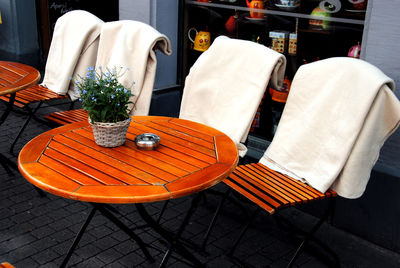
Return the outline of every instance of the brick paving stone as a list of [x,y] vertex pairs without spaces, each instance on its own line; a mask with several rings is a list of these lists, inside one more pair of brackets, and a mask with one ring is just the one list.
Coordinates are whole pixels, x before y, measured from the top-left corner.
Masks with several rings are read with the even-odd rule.
[[31,257],[28,257],[21,259],[17,262],[13,262],[12,264],[16,267],[22,267],[20,268],[27,267],[37,267],[40,265]]
[[11,251],[15,249],[19,248],[31,243],[36,240],[36,238],[30,234],[26,233],[25,234],[19,235],[15,237],[10,239],[11,240],[6,241],[8,250]]
[[98,254],[104,251],[104,249],[100,248],[97,243],[93,245],[92,244],[88,244],[84,246],[79,246],[75,251],[75,253],[83,259],[89,259],[89,258]]
[[37,218],[33,218],[35,219],[30,220],[30,223],[34,225],[36,227],[41,227],[45,225],[47,225],[53,222],[54,220],[46,215],[43,215]]
[[39,250],[30,244],[20,247],[19,247],[13,250],[8,253],[11,258],[17,260],[23,259],[29,256],[31,256],[39,252]]
[[98,259],[107,265],[116,260],[119,259],[124,255],[122,254],[114,249],[115,248],[111,248],[103,251],[99,254],[97,256]]
[[[58,231],[62,230],[66,228],[70,228],[71,229],[71,226],[75,225],[74,224],[75,223],[71,221],[69,217],[65,217],[67,218],[61,218],[63,219],[56,220],[51,224],[51,228],[57,231]],[[80,228],[80,226],[83,224],[79,223],[81,224],[75,224],[78,225],[79,225],[78,231]],[[70,230],[72,231],[74,231],[74,230]]]
[[52,248],[58,244],[58,242],[53,238],[49,236],[48,236],[38,240],[37,240],[30,244],[30,246],[34,247],[40,251],[46,250],[47,249],[51,247],[53,247]]
[[[52,249],[60,255],[65,255],[68,251],[73,242],[73,239],[72,239],[59,243],[53,246]],[[80,245],[79,243],[78,248]]]
[[52,234],[56,232],[51,226],[47,225],[39,228],[36,228],[30,233],[38,239],[41,239]]
[[119,259],[118,262],[122,267],[151,267],[149,263],[145,262],[144,264],[144,260],[143,257],[138,254],[134,252],[132,252],[127,254],[126,254]]
[[114,249],[121,253],[121,254],[125,255],[130,253],[137,247],[132,240],[131,241],[130,239],[123,242],[121,242],[114,246]]
[[73,232],[67,229],[65,229],[54,233],[50,236],[57,241],[59,243],[60,243],[67,240],[72,239],[74,238],[76,234]]
[[36,254],[32,255],[32,258],[41,265],[43,265],[54,260],[59,257],[59,254],[54,251],[50,248],[48,248]]
[[[94,257],[76,264],[71,266],[72,267],[88,268],[103,267],[104,267],[105,264],[100,260],[96,257]],[[125,267],[123,266],[118,265],[120,264],[115,264],[118,266],[112,266],[115,267]],[[107,267],[112,267],[109,265],[107,265]]]
[[96,246],[103,250],[109,249],[109,248],[113,247],[119,243],[119,241],[113,238],[111,237],[113,236],[106,236],[101,238],[96,241],[95,242]]

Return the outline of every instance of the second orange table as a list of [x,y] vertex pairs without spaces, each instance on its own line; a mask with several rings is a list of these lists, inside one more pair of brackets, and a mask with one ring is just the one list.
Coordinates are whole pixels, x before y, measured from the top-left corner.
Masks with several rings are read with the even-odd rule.
[[[24,64],[14,62],[4,61],[0,61],[0,97],[11,93],[11,95],[7,104],[7,107],[0,119],[0,125],[6,120],[8,116],[12,109],[13,104],[15,100],[16,94],[17,91],[22,90],[38,82],[40,78],[40,74],[39,71],[32,67]],[[4,155],[0,154],[0,159],[1,163],[7,170],[9,165],[10,166],[16,169],[16,165],[7,158]]]

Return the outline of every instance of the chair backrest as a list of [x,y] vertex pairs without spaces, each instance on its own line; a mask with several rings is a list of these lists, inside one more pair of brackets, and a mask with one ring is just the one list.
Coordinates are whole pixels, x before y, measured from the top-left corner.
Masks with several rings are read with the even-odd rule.
[[67,13],[60,17],[56,22],[54,31],[48,56],[45,69],[45,74],[42,85],[59,94],[63,95],[68,93],[74,101],[77,97],[74,93],[74,86],[70,78],[78,78],[77,75],[85,76],[87,72],[87,68],[94,65],[96,61],[98,44],[100,32],[103,21],[90,13],[82,10],[75,10]]
[[362,195],[368,182],[371,170],[378,157],[380,149],[384,142],[394,131],[398,127],[400,120],[400,104],[393,92],[394,88],[394,82],[376,67],[362,60],[350,58],[339,57],[332,58],[301,66],[295,75],[291,87],[290,93],[274,138],[260,162],[276,170],[295,178],[304,180],[319,191],[324,192],[330,187],[343,197],[356,198]]
[[241,156],[246,152],[245,146],[239,143],[246,140],[253,119],[265,91],[270,80],[279,87],[282,82],[286,65],[286,60],[284,56],[262,45],[249,41],[233,39],[226,37],[217,37],[207,51],[202,54],[191,68],[186,80],[184,89],[179,117],[208,125],[217,129],[228,135],[237,145]]
[[126,88],[130,88],[135,96],[131,99],[135,104],[135,108],[131,110],[131,114],[138,115],[148,115],[156,71],[157,60],[155,52],[156,48],[168,56],[172,53],[169,39],[152,27],[142,22],[125,20],[105,23],[102,28],[101,32],[96,67],[102,66],[103,69],[108,68],[122,68],[127,71],[119,80]]

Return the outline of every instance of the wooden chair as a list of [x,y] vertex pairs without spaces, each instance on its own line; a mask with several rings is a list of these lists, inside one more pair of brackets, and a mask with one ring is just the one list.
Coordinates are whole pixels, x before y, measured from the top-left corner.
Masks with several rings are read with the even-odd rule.
[[[39,108],[41,108],[43,103],[56,100],[58,105],[61,103],[57,100],[66,100],[62,103],[70,103],[69,109],[73,108],[75,97],[71,99],[69,95],[72,87],[70,80],[78,74],[84,77],[88,66],[93,66],[96,60],[98,36],[100,32],[102,21],[88,12],[79,10],[66,13],[57,20],[46,65],[46,69],[43,82],[48,86],[36,85],[30,87],[17,93],[14,102],[14,108],[21,109],[29,115],[14,140],[10,148],[12,154],[16,143],[32,118],[38,119],[35,115]],[[0,96],[1,101],[9,102],[10,95]],[[81,26],[84,21],[85,27]],[[55,84],[56,88],[52,88]]]
[[[243,157],[247,149],[242,143],[246,139],[256,112],[269,82],[278,87],[283,80],[283,76],[286,65],[286,60],[284,56],[264,46],[248,41],[220,37],[215,40],[206,53],[201,55],[192,67],[186,79],[179,118],[195,121],[215,128],[227,134],[236,144],[239,152],[239,156]],[[159,215],[160,220],[169,202],[165,202]],[[219,195],[224,194],[208,188],[207,193]],[[240,67],[252,65],[254,69],[250,68],[239,69]]]
[[[35,114],[39,108],[41,108],[42,104],[47,101],[54,100],[69,100],[69,95],[61,95],[54,92],[42,86],[38,85],[34,85],[24,90],[17,92],[15,97],[14,106],[21,109],[26,110],[28,117],[20,129],[17,135],[11,145],[10,149],[10,153],[14,154],[13,153],[15,145],[28,124],[32,118],[35,118]],[[7,103],[9,102],[10,95],[0,96],[0,100],[1,100]],[[33,108],[30,107],[36,104],[37,105]],[[70,107],[72,107],[73,105],[72,101]]]
[[[157,63],[156,52],[159,51],[166,55],[171,55],[171,47],[169,39],[151,26],[140,22],[139,21],[123,21],[106,23],[103,28],[101,33],[97,60],[95,66],[113,66],[114,63],[118,66],[131,66],[128,76],[122,76],[120,82],[129,88],[133,80],[135,83],[132,92],[135,96],[135,109],[130,113],[136,115],[147,115],[149,110]],[[50,122],[63,125],[88,119],[87,112],[82,109],[75,109],[66,111],[54,112],[44,117]],[[110,39],[119,42],[111,46]],[[125,45],[127,44],[135,44],[133,45]],[[120,27],[114,27],[119,25]]]
[[[256,209],[251,215],[233,245],[228,254],[229,256],[233,256],[235,250],[254,219],[262,209],[271,215],[274,215],[278,221],[285,221],[286,225],[290,224],[291,231],[303,234],[303,239],[289,263],[287,267],[291,267],[303,249],[309,241],[315,242],[323,248],[328,254],[332,256],[333,261],[339,266],[339,259],[333,251],[323,243],[313,236],[322,224],[333,212],[335,202],[338,193],[330,189],[323,194],[310,186],[288,176],[282,174],[267,167],[260,163],[252,163],[254,164],[239,165],[233,173],[226,179],[222,181],[231,188],[227,191],[227,196],[232,189],[249,200],[257,205]],[[301,230],[296,230],[294,226],[279,216],[279,212],[283,209],[321,200],[328,199],[329,204],[323,215],[308,233]],[[222,199],[219,208],[219,210],[223,204],[226,199]]]
[[[349,58],[331,58],[302,66],[295,75],[287,103],[273,141],[259,163],[239,165],[231,175],[223,181],[229,188],[225,196],[226,197],[233,191],[258,207],[252,214],[228,254],[232,256],[241,239],[259,211],[263,210],[274,217],[285,226],[293,227],[297,233],[302,235],[302,240],[287,266],[292,266],[307,243],[313,241],[332,258],[333,263],[340,267],[339,259],[329,247],[315,237],[315,233],[333,211],[337,195],[347,198],[358,198],[363,194],[369,178],[371,170],[378,157],[383,142],[393,133],[400,123],[400,103],[392,91],[394,87],[393,81],[372,65],[363,61]],[[306,233],[280,216],[279,212],[285,208],[296,207],[301,204],[316,202],[325,199],[330,202],[320,220]],[[224,197],[218,206],[202,243],[203,249],[225,199]],[[326,79],[321,79],[327,70],[336,72]],[[303,181],[296,179],[294,174],[302,174]],[[304,96],[312,96],[316,99],[309,99]]]
[[81,121],[86,120],[88,120],[88,112],[85,110],[81,109],[77,109],[71,110],[70,108],[70,110],[54,112],[47,115],[43,117],[51,122],[61,125],[64,125]]

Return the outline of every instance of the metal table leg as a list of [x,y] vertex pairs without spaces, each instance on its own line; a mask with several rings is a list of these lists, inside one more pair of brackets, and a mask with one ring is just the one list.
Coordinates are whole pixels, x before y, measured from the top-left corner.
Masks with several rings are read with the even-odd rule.
[[139,213],[144,220],[158,233],[168,242],[170,246],[165,255],[159,267],[165,267],[166,264],[171,254],[174,249],[183,257],[190,261],[196,267],[205,267],[205,265],[198,260],[192,253],[179,242],[180,237],[190,218],[194,212],[197,207],[202,195],[198,194],[192,199],[191,206],[189,209],[176,234],[171,233],[158,224],[158,222],[152,218],[144,207],[143,204],[139,203],[135,204]]
[[150,254],[146,247],[146,245],[135,233],[119,220],[109,211],[105,207],[103,204],[91,203],[93,207],[91,211],[76,236],[73,243],[67,253],[60,267],[65,268],[73,252],[78,244],[84,233],[87,227],[95,214],[97,210],[104,216],[118,226],[122,230],[126,233],[133,239],[135,240],[147,258],[151,263],[154,262],[154,258]]

